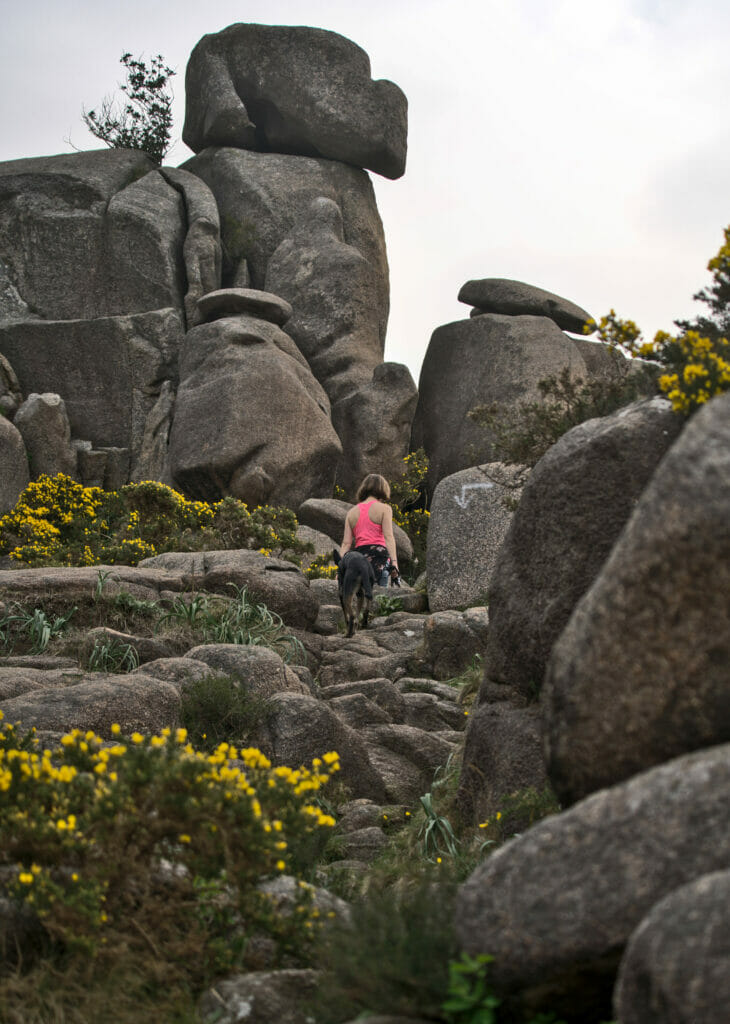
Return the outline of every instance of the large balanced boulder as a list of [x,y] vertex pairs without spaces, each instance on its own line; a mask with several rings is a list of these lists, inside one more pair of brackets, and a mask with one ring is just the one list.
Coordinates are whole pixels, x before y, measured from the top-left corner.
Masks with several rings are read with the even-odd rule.
[[514,280],[497,278],[469,280],[464,284],[458,294],[459,301],[473,306],[472,316],[490,313],[513,315],[532,315],[548,317],[562,329],[580,334],[592,318],[588,312],[568,300],[543,289]]
[[0,516],[15,505],[20,495],[29,482],[29,472],[27,456],[22,437],[17,428],[8,420],[0,415]]
[[337,33],[309,27],[271,26],[239,23],[202,38],[191,54],[186,73],[186,115],[182,138],[195,153],[209,146],[233,146],[244,149],[318,156],[366,167],[393,179],[402,175],[405,168],[407,133],[407,105],[405,95],[391,81],[371,81],[369,57],[360,47]]
[[433,612],[485,603],[496,560],[516,507],[527,472],[524,467],[493,463],[470,468],[442,479],[436,487],[431,503],[427,547],[427,571],[429,607]]
[[232,495],[252,505],[268,503],[296,507],[306,496],[331,494],[341,447],[329,419],[329,401],[290,338],[277,326],[252,316],[237,315],[194,327],[186,336],[180,359],[180,382],[169,446],[170,471],[175,484],[191,497],[203,499]]
[[587,368],[583,358],[571,339],[546,317],[485,315],[440,326],[432,335],[421,370],[418,402],[414,418],[411,444],[413,449],[423,447],[429,459],[429,488],[431,493],[441,479],[474,465],[494,461],[493,433],[469,419],[467,414],[477,406],[497,403],[510,408],[522,402],[538,400],[538,382],[567,369],[573,378],[587,378]]
[[593,586],[583,597],[553,650],[546,675],[544,696],[549,773],[558,794],[567,803],[684,752],[730,740],[730,702],[728,698],[728,665],[730,661],[730,393],[715,399],[697,412],[665,455]]
[[730,933],[728,927],[728,908],[730,904],[730,871],[726,870],[705,875],[671,893],[652,908],[631,937],[622,961],[614,994],[615,1015],[622,1024],[713,1024],[726,1018],[730,1002]]
[[572,1021],[609,1019],[612,983],[623,949],[632,933],[654,904],[686,882],[726,867],[730,856],[730,744],[676,759],[613,788],[593,794],[564,813],[544,819],[520,837],[502,847],[479,866],[460,889],[454,914],[460,948],[473,955],[487,951],[495,958],[490,967],[490,981],[497,991],[567,1016]]
[[566,433],[541,459],[530,474],[495,565],[490,585],[490,629],[486,657],[486,678],[510,686],[534,698],[541,687],[549,655],[577,603],[595,579],[661,459],[682,426],[666,400],[657,398],[633,404],[605,417],[584,422]]
[[154,418],[154,408],[166,380],[175,383],[177,378],[177,357],[184,330],[180,312],[169,308],[138,314],[90,319],[38,320],[0,324],[0,349],[12,363],[24,392],[57,393],[64,401],[73,437],[91,441],[96,448],[108,446],[130,449],[133,471],[142,451],[148,416]]

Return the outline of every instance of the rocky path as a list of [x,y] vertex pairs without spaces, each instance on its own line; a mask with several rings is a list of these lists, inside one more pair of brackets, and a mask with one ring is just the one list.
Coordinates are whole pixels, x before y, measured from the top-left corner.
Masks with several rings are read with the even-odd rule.
[[[342,809],[345,857],[368,861],[387,842],[381,826],[388,807],[413,805],[430,787],[434,775],[461,747],[467,716],[459,700],[459,676],[485,645],[487,620],[486,608],[426,614],[423,596],[408,588],[376,592],[388,609],[397,601],[404,609],[371,619],[370,628],[348,639],[337,630],[341,619],[335,580],[308,582],[292,565],[251,552],[212,552],[201,555],[168,555],[142,566],[0,571],[0,619],[39,607],[51,621],[75,608],[76,621],[96,623],[77,633],[75,646],[59,638],[38,654],[12,652],[0,657],[0,708],[9,720],[35,727],[48,744],[72,728],[91,729],[106,737],[115,721],[126,731],[154,732],[179,723],[186,687],[209,674],[226,673],[249,692],[268,698],[266,718],[247,741],[264,749],[276,764],[299,765],[334,748],[341,754],[340,789],[349,799]],[[301,642],[289,664],[268,647],[218,643],[186,643],[183,636],[147,629],[125,632],[106,624],[105,613],[129,607],[189,605],[203,595],[226,594],[232,584],[247,588],[253,601],[264,601],[281,616],[287,632]],[[89,653],[102,640],[133,648],[137,665],[129,672],[89,671]]]

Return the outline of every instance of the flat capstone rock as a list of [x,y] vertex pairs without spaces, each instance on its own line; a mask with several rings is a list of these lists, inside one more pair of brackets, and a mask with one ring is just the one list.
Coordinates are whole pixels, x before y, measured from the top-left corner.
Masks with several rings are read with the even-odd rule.
[[525,283],[508,279],[489,278],[467,281],[458,293],[458,301],[474,306],[472,316],[488,313],[507,315],[532,315],[543,316],[553,320],[561,329],[583,335],[585,324],[593,318],[587,311],[566,299],[542,289]]
[[281,327],[294,315],[290,304],[272,293],[254,289],[234,288],[226,288],[211,292],[201,297],[197,303],[197,309],[202,322],[208,322],[228,316],[245,314],[265,320]]

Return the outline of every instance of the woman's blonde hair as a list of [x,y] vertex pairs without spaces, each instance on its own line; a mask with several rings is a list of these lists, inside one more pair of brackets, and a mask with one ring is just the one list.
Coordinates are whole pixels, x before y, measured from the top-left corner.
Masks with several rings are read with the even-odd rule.
[[382,475],[376,474],[369,474],[362,482],[359,487],[357,492],[356,499],[358,503],[369,495],[383,501],[388,501],[390,498],[390,487],[387,481]]

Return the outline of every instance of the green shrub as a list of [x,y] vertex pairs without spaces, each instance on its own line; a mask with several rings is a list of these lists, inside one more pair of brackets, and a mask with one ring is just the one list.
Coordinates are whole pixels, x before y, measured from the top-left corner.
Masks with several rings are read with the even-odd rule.
[[267,700],[242,688],[239,682],[226,675],[211,675],[187,683],[182,693],[181,708],[181,719],[194,745],[206,750],[212,750],[225,741],[232,742],[238,745],[244,741],[248,743],[254,731],[265,719],[268,707]]
[[443,868],[427,870],[404,886],[383,891],[369,891],[367,897],[353,904],[351,923],[338,922],[324,933],[318,960],[327,967],[317,1017],[324,1024],[337,1024],[365,1012],[441,1019],[441,1007],[448,991],[448,962],[457,954],[452,922],[455,884]]
[[13,1024],[54,1020],[81,1022],[97,1018],[90,1012],[108,975],[132,977],[137,1016],[121,1017],[115,1003],[116,1020],[182,1020],[169,1009],[175,1004],[190,1013],[197,993],[219,973],[246,967],[252,937],[269,936],[274,964],[293,957],[297,963],[307,962],[315,923],[309,911],[309,888],[302,888],[297,911],[282,918],[258,885],[262,879],[286,872],[300,873],[311,868],[312,835],[329,830],[335,822],[312,802],[339,764],[336,753],[326,754],[308,769],[274,768],[257,749],[237,749],[224,743],[208,754],[193,749],[184,730],[163,729],[158,736],[124,736],[112,725],[113,743],[75,729],[55,750],[44,749],[5,722],[0,728],[0,894],[38,914],[50,944],[34,965],[30,957],[3,985],[3,1019]]
[[403,610],[403,599],[397,597],[379,596],[375,603],[375,612],[376,616],[387,616],[393,613]]
[[116,110],[112,101],[106,97],[102,102],[99,113],[93,110],[82,113],[83,120],[90,132],[111,148],[130,148],[145,151],[156,164],[161,165],[169,146],[173,120],[172,113],[172,95],[168,87],[169,79],[176,73],[170,68],[165,66],[161,54],[151,58],[149,66],[140,59],[133,59],[131,53],[124,53],[120,60],[126,70],[126,83],[120,86],[128,100],[121,110]]
[[499,809],[478,826],[487,842],[499,844],[524,831],[547,816],[561,812],[561,807],[551,786],[547,784],[540,790],[530,787],[507,794],[501,800]]
[[[671,402],[674,411],[688,416],[714,397],[730,389],[730,340],[721,336],[704,336],[693,330],[674,336],[662,331],[657,332],[652,342],[643,341],[640,334],[629,339],[620,337],[620,331],[614,328],[622,323],[611,309],[607,317],[601,319],[598,333],[611,343],[623,345],[631,355],[652,360],[667,370],[658,379],[659,388]],[[618,342],[612,341],[615,333],[619,338]]]
[[331,553],[318,556],[313,559],[304,571],[304,575],[309,579],[318,579],[320,578],[333,579],[337,577],[338,566],[333,562]]
[[404,469],[401,476],[390,482],[393,513],[393,521],[407,533],[413,546],[415,567],[425,564],[427,532],[430,514],[427,509],[426,482],[428,471],[428,459],[423,447],[403,457]]
[[541,380],[537,386],[543,398],[538,401],[524,402],[511,409],[494,404],[477,406],[466,414],[474,423],[490,431],[492,460],[521,465],[532,466],[571,428],[589,419],[606,415],[638,399],[656,391],[655,376],[652,370],[630,375],[619,381],[585,381],[571,377],[570,371],[566,366],[559,375]]

